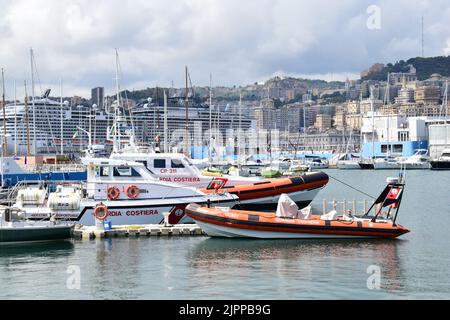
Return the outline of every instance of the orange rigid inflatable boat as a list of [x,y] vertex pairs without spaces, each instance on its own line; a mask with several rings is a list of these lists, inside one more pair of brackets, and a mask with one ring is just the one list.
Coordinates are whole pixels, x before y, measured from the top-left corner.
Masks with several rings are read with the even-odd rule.
[[[395,223],[403,193],[404,183],[397,181],[389,183],[365,214],[361,216],[343,215],[310,215],[306,217],[281,217],[274,213],[237,210],[227,208],[202,206],[195,204],[189,204],[186,208],[186,214],[194,220],[209,236],[224,237],[280,238],[395,238],[410,231],[404,227]],[[374,216],[368,216],[372,208],[376,208]],[[297,214],[302,215],[301,210]]]
[[207,188],[201,189],[203,193],[227,192],[235,195],[239,197],[239,208],[250,210],[267,210],[276,209],[279,198],[281,194],[288,194],[297,205],[301,208],[308,206],[311,202],[316,194],[328,183],[329,179],[328,175],[322,172],[313,172],[301,176],[286,178],[279,178],[264,180],[251,184],[247,184],[232,186],[226,186],[227,179],[219,177],[213,179]]

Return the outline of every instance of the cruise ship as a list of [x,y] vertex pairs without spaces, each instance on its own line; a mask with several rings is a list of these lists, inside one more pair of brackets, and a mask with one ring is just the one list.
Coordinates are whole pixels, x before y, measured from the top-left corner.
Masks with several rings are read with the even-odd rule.
[[[27,103],[21,102],[11,103],[6,105],[5,110],[7,145],[8,154],[18,155],[57,154],[62,153],[68,155],[72,155],[80,152],[87,147],[88,141],[88,132],[92,132],[93,135],[92,140],[94,144],[107,144],[106,135],[108,123],[112,122],[111,117],[101,110],[82,105],[71,106],[66,102],[62,103],[48,97],[49,89],[44,97],[34,98],[30,98]],[[0,136],[3,142],[4,130],[0,130]],[[3,127],[3,118],[1,123]]]
[[[170,135],[167,140],[168,145],[166,151],[182,152],[186,153],[184,149],[184,143],[180,143],[185,137],[187,123],[190,140],[192,158],[206,158],[209,139],[210,122],[212,128],[218,128],[224,141],[227,134],[227,130],[231,129],[236,130],[240,128],[245,131],[254,126],[254,120],[247,116],[234,113],[229,105],[220,105],[212,106],[211,111],[208,104],[200,103],[195,103],[189,98],[186,118],[186,109],[184,97],[173,96],[167,99],[167,130]],[[155,137],[159,137],[162,146],[164,139],[164,107],[156,104],[149,100],[138,103],[133,109],[133,117],[136,139],[155,146]],[[217,129],[213,129],[213,136],[218,133]]]
[[[91,146],[103,146],[105,155],[112,151],[112,143],[108,137],[108,130],[111,130],[114,114],[108,111],[115,109],[115,100],[108,107],[101,109],[96,106],[74,105],[48,98],[49,89],[44,96],[29,99],[28,103],[20,102],[7,104],[5,109],[6,121],[7,151],[9,155],[50,154],[63,154],[73,157],[77,156],[89,146],[89,132],[91,136]],[[187,123],[192,145],[191,151],[194,158],[197,146],[201,153],[198,157],[204,158],[208,148],[203,147],[209,142],[206,136],[211,120],[213,128],[218,128],[224,139],[228,129],[236,130],[240,127],[244,130],[250,129],[254,121],[243,115],[239,122],[239,116],[227,111],[227,106],[215,107],[210,114],[209,106],[205,104],[196,104],[189,100]],[[137,143],[149,144],[153,147],[157,146],[157,136],[163,149],[164,133],[164,107],[153,103],[149,99],[137,104],[131,109],[132,121],[129,121],[129,111],[124,108],[120,108],[119,114],[127,118],[124,130],[132,130]],[[177,97],[168,98],[167,117],[167,130],[170,136],[167,141],[168,145],[167,151],[183,151],[175,148],[184,139],[186,124],[186,109],[183,98]],[[0,130],[1,141],[3,142],[3,130]],[[3,118],[1,122],[3,127]]]

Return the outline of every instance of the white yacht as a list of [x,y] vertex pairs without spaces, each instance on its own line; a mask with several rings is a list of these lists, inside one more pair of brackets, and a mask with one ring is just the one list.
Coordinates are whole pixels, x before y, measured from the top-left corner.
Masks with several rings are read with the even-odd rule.
[[340,169],[346,169],[344,170],[353,169],[361,169],[360,165],[359,164],[360,158],[359,156],[355,156],[354,157],[352,153],[345,153],[339,157],[337,162],[336,163],[337,168]]
[[399,161],[399,163],[402,168],[409,169],[430,169],[430,158],[428,154],[428,150],[426,149],[417,149],[412,156],[409,157],[403,160]]
[[431,169],[434,170],[450,170],[450,149],[444,149],[440,157],[431,161],[430,160]]
[[[200,203],[233,207],[237,202],[237,197],[228,193],[216,193],[206,194],[195,188],[183,186],[174,183],[161,181],[150,172],[143,163],[131,161],[87,157],[82,159],[83,163],[87,166],[87,182],[64,182],[28,187],[17,187],[15,201],[13,208],[24,212],[29,219],[39,220],[46,219],[53,216],[56,220],[69,220],[85,225],[94,225],[96,216],[101,215],[103,220],[107,215],[114,225],[143,224],[160,224],[164,218],[163,213],[169,213],[169,223],[174,224],[180,222],[184,217],[184,209],[190,203]],[[51,188],[56,185],[56,191],[52,192]]]
[[383,170],[390,169],[400,169],[401,167],[399,162],[397,158],[390,156],[385,156],[387,157],[380,158],[376,158],[373,163],[374,170],[375,169]]
[[325,169],[329,168],[329,164],[328,161],[323,159],[319,157],[305,157],[305,165],[309,167],[311,170],[316,169]]

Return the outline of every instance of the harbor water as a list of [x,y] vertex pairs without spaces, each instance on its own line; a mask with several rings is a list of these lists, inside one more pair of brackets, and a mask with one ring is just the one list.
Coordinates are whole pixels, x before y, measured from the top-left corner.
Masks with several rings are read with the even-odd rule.
[[[405,192],[397,222],[412,231],[396,240],[275,240],[213,239],[206,237],[136,238],[122,238],[91,240],[75,240],[57,243],[0,246],[0,299],[339,299],[450,299],[450,279],[447,274],[450,264],[450,172],[438,172],[427,170],[407,171]],[[396,175],[398,171],[325,170],[330,176],[343,181],[370,195],[377,196],[386,185],[386,177]],[[323,199],[349,200],[369,198],[331,178],[327,187],[320,192],[312,207],[321,212]]]

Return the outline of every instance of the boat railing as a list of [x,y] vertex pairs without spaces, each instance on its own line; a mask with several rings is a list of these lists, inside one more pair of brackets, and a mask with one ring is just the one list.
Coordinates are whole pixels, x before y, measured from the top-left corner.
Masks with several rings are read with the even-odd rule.
[[[348,215],[349,213],[355,216],[365,215],[373,202],[373,200],[341,200],[339,201],[334,199],[330,201],[323,198],[322,203],[322,214],[328,214],[331,210],[335,210],[339,214],[344,214]],[[376,213],[376,209],[374,206],[369,213],[369,216],[372,211],[374,216]]]
[[84,184],[80,181],[76,180],[44,180],[40,181],[32,180],[20,180],[13,188],[5,189],[1,190],[1,196],[2,194],[1,201],[2,203],[12,205],[16,200],[19,190],[23,189],[29,186],[42,186],[46,187],[50,185],[69,185],[80,184],[78,185]]
[[81,164],[77,164],[73,163],[74,164],[38,164],[30,166],[27,166],[28,169],[33,171],[34,172],[74,172],[85,171],[86,167],[85,166]]

